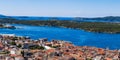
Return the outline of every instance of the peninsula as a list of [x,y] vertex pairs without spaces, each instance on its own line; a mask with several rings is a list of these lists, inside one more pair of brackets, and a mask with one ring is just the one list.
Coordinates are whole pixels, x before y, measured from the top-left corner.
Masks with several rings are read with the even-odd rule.
[[3,23],[18,24],[34,25],[39,26],[47,26],[60,27],[69,28],[78,29],[82,29],[86,31],[92,32],[103,33],[120,33],[120,23],[115,23],[101,22],[79,22],[71,20],[19,20],[8,18],[10,19],[0,19],[0,22]]
[[17,29],[15,28],[17,27],[6,24],[0,24],[0,28],[4,28],[11,29]]

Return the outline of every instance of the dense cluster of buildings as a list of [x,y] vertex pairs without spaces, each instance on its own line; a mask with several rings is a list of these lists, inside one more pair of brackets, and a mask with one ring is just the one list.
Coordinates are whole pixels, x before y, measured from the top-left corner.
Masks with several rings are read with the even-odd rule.
[[120,50],[113,50],[98,48],[93,47],[81,46],[76,46],[68,42],[63,41],[59,40],[55,40],[49,41],[45,38],[36,40],[33,40],[28,37],[17,36],[13,34],[1,34],[0,37],[0,60],[120,60]]

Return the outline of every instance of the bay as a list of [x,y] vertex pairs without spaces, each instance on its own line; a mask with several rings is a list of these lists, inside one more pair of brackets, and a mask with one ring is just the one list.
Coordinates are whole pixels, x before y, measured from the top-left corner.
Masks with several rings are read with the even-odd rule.
[[86,32],[88,31],[74,29],[62,28],[55,27],[41,26],[37,26],[21,25],[13,24],[14,26],[19,27],[21,28],[19,29],[0,29],[0,34],[15,34],[19,36],[29,36],[33,39],[46,38],[48,38],[48,40],[56,39],[57,40],[63,40],[68,41],[74,44],[74,45],[81,46],[90,46],[104,48],[116,49],[120,49],[120,42],[119,44],[120,40],[120,34],[114,34],[100,33]]

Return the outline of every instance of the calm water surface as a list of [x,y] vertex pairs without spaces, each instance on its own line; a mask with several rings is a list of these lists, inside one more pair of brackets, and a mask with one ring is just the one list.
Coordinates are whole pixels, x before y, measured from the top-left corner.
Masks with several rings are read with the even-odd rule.
[[69,41],[76,45],[81,46],[92,46],[104,48],[110,47],[108,48],[113,49],[120,49],[120,34],[113,34],[97,33],[88,32],[81,30],[71,29],[63,28],[51,27],[35,26],[19,25],[14,25],[18,27],[22,27],[21,29],[17,29],[13,30],[9,29],[0,29],[0,33],[3,34],[15,34],[21,36],[29,36],[33,39],[44,38],[48,38],[49,40],[53,39],[62,40]]

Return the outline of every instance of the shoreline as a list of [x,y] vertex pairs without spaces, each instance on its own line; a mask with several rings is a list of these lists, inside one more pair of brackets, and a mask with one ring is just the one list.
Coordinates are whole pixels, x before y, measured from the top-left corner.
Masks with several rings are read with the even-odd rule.
[[70,21],[66,21],[52,20],[48,20],[46,21],[42,20],[38,21],[34,20],[8,20],[2,21],[5,19],[1,20],[0,21],[2,23],[17,24],[29,25],[38,26],[45,26],[60,27],[69,28],[76,29],[80,29],[91,32],[104,33],[116,34],[120,33],[120,23],[113,23],[99,22],[80,22]]
[[18,36],[9,34],[3,34],[5,35],[0,35],[1,36],[0,39],[0,46],[2,50],[0,52],[0,56],[2,53],[2,57],[4,57],[4,59],[8,59],[8,58],[12,59],[16,59],[19,58],[23,60],[30,59],[36,59],[34,60],[41,59],[39,60],[49,59],[53,60],[56,59],[62,59],[71,60],[69,59],[78,60],[94,59],[98,59],[99,56],[99,59],[119,59],[120,54],[120,50],[112,50],[100,48],[95,47],[83,46],[76,46],[71,43],[61,40],[53,40],[49,41],[45,38],[36,40],[31,40],[30,38],[22,36]]
[[[88,32],[99,33],[112,34],[120,34],[120,32],[113,32],[109,31],[111,32],[106,31],[102,32],[104,31],[99,32],[101,31],[94,31],[93,29],[93,31],[80,28],[74,28],[62,26],[55,26],[43,25],[36,25],[24,24],[18,24],[19,25],[23,25],[32,26],[36,26],[47,27],[51,27],[64,28],[71,29],[82,30]],[[16,24],[17,23],[14,23],[12,24]],[[96,21],[96,23],[97,23],[97,22]],[[117,22],[117,24],[118,24],[118,23]]]
[[[56,39],[54,39],[54,38],[49,40],[49,41],[47,40],[49,39],[44,37],[44,38],[33,39],[29,36],[22,36],[14,34],[0,34],[0,36],[15,37],[18,37],[27,38],[32,41],[36,41],[40,40],[45,39],[48,41],[49,42],[53,40],[62,41],[67,42],[65,43],[69,43],[75,46],[79,46],[74,44],[70,41],[64,40],[62,40],[58,39],[60,40]],[[109,48],[110,47],[102,48],[103,47],[90,46],[85,45],[83,46],[82,45],[78,47],[84,47],[84,46],[89,47],[98,48],[105,49],[109,49]],[[111,50],[119,50],[120,48],[118,49],[110,49]]]

